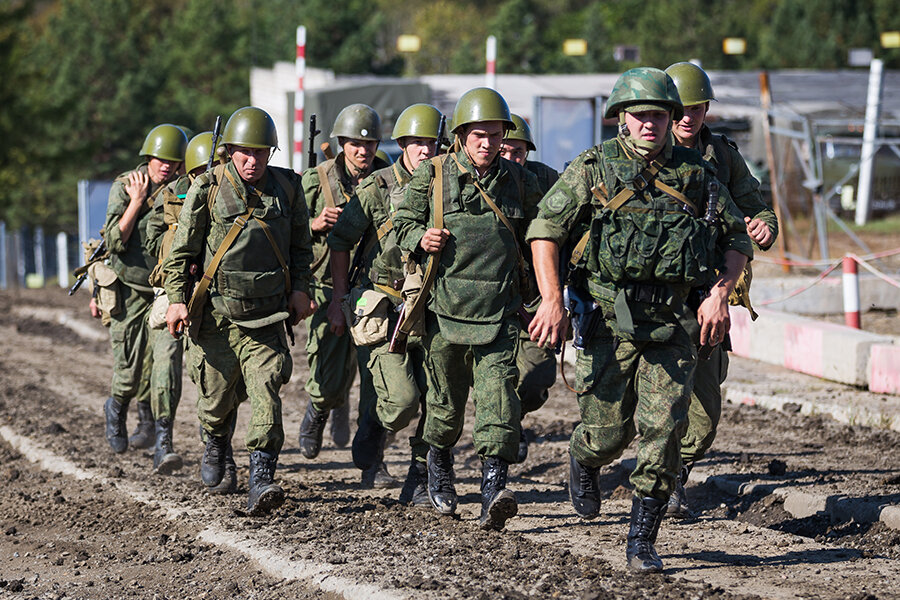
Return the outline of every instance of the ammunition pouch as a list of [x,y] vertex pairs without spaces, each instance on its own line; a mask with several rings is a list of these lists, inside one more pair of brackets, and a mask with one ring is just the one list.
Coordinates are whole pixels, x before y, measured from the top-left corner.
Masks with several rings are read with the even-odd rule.
[[167,327],[166,319],[166,315],[169,305],[169,301],[164,288],[154,287],[154,299],[148,317],[148,324],[151,329],[163,329]]
[[385,343],[388,339],[388,315],[392,307],[389,296],[376,290],[353,288],[348,296],[342,299],[341,305],[351,337],[357,346],[365,346]]
[[88,274],[95,303],[101,313],[104,326],[109,326],[111,316],[119,314],[122,310],[122,296],[120,288],[121,284],[115,271],[104,261],[96,261],[88,267]]

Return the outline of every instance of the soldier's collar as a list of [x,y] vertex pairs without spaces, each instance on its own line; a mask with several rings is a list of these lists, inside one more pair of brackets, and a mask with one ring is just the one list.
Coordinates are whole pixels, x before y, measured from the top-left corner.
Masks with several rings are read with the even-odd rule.
[[461,179],[467,176],[471,177],[475,180],[486,180],[495,176],[499,172],[503,172],[500,168],[500,158],[499,151],[494,160],[486,171],[483,177],[479,177],[477,169],[468,156],[464,149],[461,149],[455,154],[467,172],[459,174]]

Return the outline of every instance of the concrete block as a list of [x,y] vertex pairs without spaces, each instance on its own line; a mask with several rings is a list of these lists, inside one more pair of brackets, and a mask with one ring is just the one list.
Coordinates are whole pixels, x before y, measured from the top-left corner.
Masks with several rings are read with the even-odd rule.
[[900,530],[900,506],[888,506],[883,508],[878,519],[884,523],[889,527],[896,530]]
[[[751,298],[756,308],[760,307],[797,314],[808,315],[840,314],[844,312],[841,272],[839,268],[821,282],[793,297],[768,305],[762,303],[767,301],[781,298],[811,282],[814,277],[757,278],[753,279]],[[900,295],[894,287],[871,274],[865,273],[860,268],[859,284],[861,307],[862,312],[873,309],[900,309]]]
[[827,497],[796,491],[784,493],[784,509],[796,518],[806,518],[826,511],[827,507]]
[[895,394],[900,394],[900,345],[892,344],[875,344],[871,346],[868,379],[869,390],[876,393]]

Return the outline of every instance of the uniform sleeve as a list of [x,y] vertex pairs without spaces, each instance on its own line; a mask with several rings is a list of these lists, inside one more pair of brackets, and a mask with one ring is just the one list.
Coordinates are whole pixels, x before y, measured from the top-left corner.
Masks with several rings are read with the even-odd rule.
[[722,234],[717,238],[717,245],[722,252],[733,250],[745,255],[750,262],[753,258],[753,244],[749,236],[746,232],[746,225],[743,220],[743,214],[734,202],[726,186],[719,186],[719,197],[718,210]]
[[310,215],[304,192],[302,181],[298,176],[295,187],[291,218],[290,262],[291,290],[302,292],[310,296],[310,285],[312,276],[311,267],[313,259],[311,231],[309,225]]
[[588,162],[596,160],[586,152],[576,158],[538,204],[536,218],[531,222],[526,235],[526,241],[530,242],[536,239],[547,239],[563,246],[584,215],[589,214],[592,195],[591,171],[592,165]]
[[187,265],[198,258],[202,252],[210,218],[207,200],[209,189],[209,180],[204,176],[199,176],[192,184],[187,194],[178,222],[169,255],[164,263],[165,283],[166,293],[171,303],[182,303],[187,301],[184,291],[187,280]]
[[148,252],[154,256],[158,256],[161,243],[164,234],[168,228],[164,220],[166,196],[173,193],[170,188],[167,188],[160,193],[161,199],[154,204],[146,223],[146,247]]
[[370,177],[359,184],[353,197],[344,207],[342,212],[327,238],[328,245],[332,250],[351,252],[367,230],[373,225],[373,219],[371,209],[373,202],[377,201],[378,187]]
[[429,190],[432,177],[432,163],[424,160],[414,172],[402,202],[398,206],[393,217],[394,227],[400,248],[405,252],[422,254],[419,243],[428,226],[430,215],[430,197]]
[[759,190],[759,182],[751,173],[745,161],[737,149],[728,143],[731,179],[728,183],[729,191],[735,204],[742,214],[753,219],[760,218],[769,228],[773,234],[772,242],[768,246],[760,249],[766,250],[772,245],[778,234],[778,222],[774,211],[765,203]]
[[122,233],[119,228],[119,223],[130,201],[130,199],[125,189],[125,183],[118,179],[113,184],[110,191],[106,219],[104,227],[104,236],[108,250],[114,254],[120,254],[126,252],[126,245],[122,238]]

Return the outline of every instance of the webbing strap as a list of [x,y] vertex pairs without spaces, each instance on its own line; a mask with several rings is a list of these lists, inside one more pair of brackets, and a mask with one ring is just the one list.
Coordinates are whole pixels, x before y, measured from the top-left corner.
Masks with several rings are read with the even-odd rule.
[[377,241],[383,239],[393,228],[393,222],[389,217],[378,229],[376,233]]
[[[441,254],[441,249],[430,255],[420,291],[412,307],[405,311],[403,320],[399,325],[400,330],[407,335],[419,320],[424,311],[425,305],[436,276],[437,268]],[[444,166],[440,156],[431,159],[435,169],[434,179],[437,183],[434,187],[434,202],[432,210],[433,228],[443,229],[443,212],[444,204],[443,189]]]
[[286,294],[290,295],[291,289],[291,284],[290,273],[286,262],[267,224],[261,219],[254,217],[254,219],[261,227],[272,247],[278,261],[282,269],[285,280],[285,286]]
[[[202,309],[213,276],[226,252],[246,225],[259,199],[258,195],[254,194],[245,203],[248,208],[247,212],[236,218],[232,225],[213,257],[209,265],[198,282],[188,304],[188,317],[196,317]],[[237,183],[229,172],[225,169],[225,174],[240,196],[244,200]]]
[[391,287],[382,285],[381,284],[373,283],[373,286],[384,293],[402,300],[402,293],[396,290]]
[[698,214],[697,211],[696,205],[691,201],[682,193],[674,188],[658,180],[654,180],[654,184],[656,188],[672,197],[693,211],[694,215]]
[[335,208],[336,205],[331,187],[328,180],[328,174],[324,163],[316,166],[319,177],[319,184],[323,191],[323,195],[325,202],[325,206],[329,208]]

